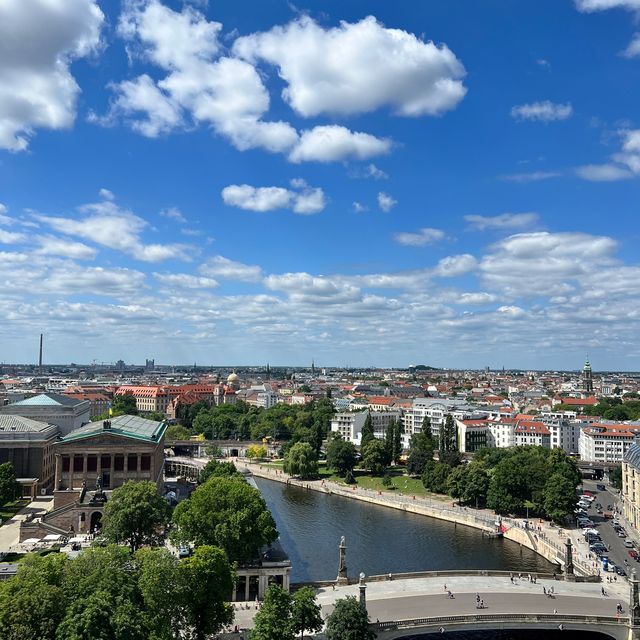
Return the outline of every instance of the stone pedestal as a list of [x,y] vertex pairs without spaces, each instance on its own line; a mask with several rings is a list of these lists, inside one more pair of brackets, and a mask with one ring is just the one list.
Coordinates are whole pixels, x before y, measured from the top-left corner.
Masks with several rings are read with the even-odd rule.
[[366,590],[365,577],[364,573],[361,572],[359,582],[359,602],[361,607],[366,610]]
[[346,560],[346,545],[345,538],[346,537],[342,536],[339,548],[339,565],[338,574],[336,580],[336,584],[348,584],[348,578]]
[[570,581],[575,581],[576,577],[574,572],[574,568],[572,554],[572,543],[570,538],[567,538],[565,545],[565,557],[564,574],[565,580]]

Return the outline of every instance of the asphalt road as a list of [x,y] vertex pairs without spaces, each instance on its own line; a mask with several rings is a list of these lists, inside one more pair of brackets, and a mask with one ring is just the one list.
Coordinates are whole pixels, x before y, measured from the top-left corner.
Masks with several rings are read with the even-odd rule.
[[[601,515],[597,514],[595,506],[591,506],[587,511],[588,515],[595,524],[595,528],[599,531],[604,543],[609,550],[608,554],[609,560],[617,566],[621,566],[628,574],[633,567],[640,574],[640,564],[630,557],[628,553],[629,549],[624,546],[624,542],[626,538],[619,538],[612,525],[613,520],[607,520]],[[617,496],[607,491],[597,491],[596,484],[603,482],[601,481],[591,481],[585,480],[583,483],[583,488],[594,493],[596,498],[592,504],[600,503],[606,512],[606,506],[610,504],[615,507],[617,503]]]

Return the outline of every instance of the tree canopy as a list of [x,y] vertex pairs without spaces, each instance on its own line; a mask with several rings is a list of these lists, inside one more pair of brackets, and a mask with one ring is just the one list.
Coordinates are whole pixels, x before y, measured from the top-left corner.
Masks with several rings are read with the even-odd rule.
[[275,523],[259,491],[248,484],[242,478],[214,476],[198,487],[188,500],[181,502],[174,511],[173,520],[178,527],[173,536],[177,541],[192,542],[198,545],[208,545],[217,546],[225,550],[230,562],[245,562],[255,558],[260,548],[273,542],[278,536]]
[[284,465],[284,471],[294,476],[305,478],[315,477],[318,473],[318,460],[316,452],[312,445],[306,442],[298,442],[291,447],[285,456]]
[[330,440],[327,446],[327,467],[334,470],[341,475],[345,477],[348,472],[352,472],[356,464],[356,447],[350,442],[337,437]]
[[158,493],[156,484],[149,481],[129,481],[114,490],[105,507],[102,533],[105,538],[111,542],[128,544],[132,553],[144,545],[156,545],[160,543],[170,516],[170,510],[168,504]]
[[221,462],[217,460],[210,460],[201,471],[199,475],[198,482],[201,484],[205,483],[210,477],[243,477],[232,462]]
[[20,484],[17,482],[13,463],[7,462],[0,465],[0,506],[13,501],[20,497],[22,490]]
[[343,599],[338,599],[335,603],[334,609],[327,619],[325,633],[327,640],[374,640],[376,635],[369,627],[369,619],[366,609],[362,607],[356,598],[351,595]]

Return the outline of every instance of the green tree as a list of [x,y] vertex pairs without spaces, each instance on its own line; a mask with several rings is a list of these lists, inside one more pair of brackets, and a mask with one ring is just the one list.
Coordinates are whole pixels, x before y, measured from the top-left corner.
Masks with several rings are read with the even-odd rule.
[[530,493],[527,486],[527,479],[523,469],[519,465],[515,457],[511,456],[503,460],[493,469],[487,495],[487,506],[499,513],[517,513],[523,510],[525,501]]
[[112,415],[137,415],[138,411],[135,396],[128,394],[115,396],[111,404]]
[[263,445],[250,445],[247,449],[246,456],[251,459],[262,459],[267,457],[267,447]]
[[352,443],[338,438],[334,438],[327,444],[327,467],[334,470],[344,477],[348,471],[353,471],[356,463],[356,448]]
[[441,429],[439,440],[439,451],[441,459],[444,457],[444,454],[450,451],[458,451],[457,432],[454,419],[449,413],[445,420],[445,422]]
[[129,481],[115,489],[105,505],[102,534],[110,542],[128,544],[132,553],[144,545],[156,545],[161,544],[163,534],[170,517],[170,510],[166,501],[158,493],[155,483],[148,481]]
[[20,563],[16,576],[8,580],[0,581],[0,637],[6,640],[55,640],[56,630],[64,616],[69,601],[62,586],[67,557],[62,554],[50,554],[44,557],[29,555]]
[[435,445],[431,432],[429,418],[425,418],[423,422],[423,431],[412,435],[409,446],[409,453],[407,461],[407,470],[410,475],[421,476],[424,471],[425,466],[433,457]]
[[576,494],[575,491],[575,486],[570,480],[560,473],[556,473],[549,477],[546,483],[544,491],[544,510],[549,517],[557,522],[563,521],[567,515],[572,514],[575,507]]
[[367,612],[353,596],[349,596],[345,598],[337,600],[335,604],[334,609],[327,619],[325,633],[327,640],[374,640],[376,635],[369,627],[369,620]]
[[292,475],[306,478],[315,477],[318,473],[318,462],[317,455],[312,445],[306,442],[298,442],[292,446],[285,456],[284,465],[284,471]]
[[363,425],[361,432],[361,441],[360,446],[362,452],[368,443],[375,439],[373,427],[371,414],[368,412]]
[[261,547],[272,543],[278,536],[275,523],[259,491],[249,485],[242,479],[234,477],[213,477],[195,490],[189,499],[182,502],[174,509],[173,520],[178,528],[172,537],[179,542],[193,542],[197,545],[208,545],[217,546],[225,550],[231,562],[244,562],[254,559]]
[[399,464],[403,448],[402,443],[402,439],[403,427],[400,421],[396,421],[394,427],[393,439],[392,454],[392,460],[395,465]]
[[204,483],[211,477],[244,477],[237,470],[235,466],[232,462],[221,462],[217,460],[210,460],[200,472],[198,481],[200,485]]
[[488,488],[489,488],[489,475],[482,465],[474,461],[467,466],[468,472],[466,478],[466,484],[462,498],[465,503],[480,507],[486,504]]
[[181,561],[179,571],[180,583],[183,587],[183,597],[181,601],[181,607],[186,620],[186,628],[181,636],[195,640],[204,640],[211,634],[220,632],[222,628],[232,622],[234,616],[232,607],[228,603],[233,587],[233,573],[226,555],[222,549],[207,545],[196,547],[192,556]]
[[293,631],[300,634],[300,638],[304,639],[304,631],[318,632],[322,630],[324,623],[321,613],[321,607],[316,601],[316,597],[313,588],[309,587],[303,587],[294,592],[291,613]]
[[422,477],[423,486],[429,491],[436,493],[446,493],[448,477],[452,467],[446,464],[432,460],[426,464]]
[[610,469],[609,474],[609,479],[612,486],[617,489],[622,490],[622,469],[621,465],[617,465]]
[[0,465],[0,506],[15,500],[21,496],[21,485],[17,482],[13,463],[7,462]]
[[292,609],[292,596],[277,585],[272,585],[267,588],[261,608],[254,617],[254,626],[250,635],[251,640],[294,640],[296,631],[291,617]]
[[171,425],[166,429],[165,436],[165,440],[189,440],[191,436],[190,430],[181,425]]
[[447,479],[447,493],[452,497],[461,501],[462,502],[468,480],[468,476],[469,470],[467,465],[459,465],[451,471]]
[[369,470],[372,475],[379,475],[383,474],[387,466],[387,461],[388,459],[385,444],[380,440],[375,438],[362,449],[362,467]]
[[384,442],[386,458],[386,466],[391,465],[393,461],[395,436],[396,424],[396,420],[391,420],[388,425],[385,434]]

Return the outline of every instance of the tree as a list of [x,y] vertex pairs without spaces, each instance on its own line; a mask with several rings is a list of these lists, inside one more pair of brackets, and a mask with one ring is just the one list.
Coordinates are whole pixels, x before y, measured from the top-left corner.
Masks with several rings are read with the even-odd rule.
[[409,453],[407,460],[407,471],[410,476],[421,476],[424,471],[426,464],[433,459],[433,452],[429,452],[422,450],[416,450]]
[[617,489],[622,489],[622,469],[621,465],[617,465],[610,469],[609,474],[609,479],[613,487]]
[[446,464],[432,460],[426,464],[424,472],[422,476],[422,483],[427,490],[436,493],[446,493],[447,489],[447,481],[451,468]]
[[254,618],[254,626],[250,635],[251,640],[294,640],[296,632],[291,618],[292,596],[277,585],[270,585],[266,591],[262,605]]
[[199,484],[204,484],[210,477],[231,477],[235,476],[240,477],[244,477],[237,470],[235,466],[232,462],[221,462],[217,460],[210,460],[200,472],[198,480]]
[[171,425],[166,429],[165,436],[165,440],[187,440],[191,437],[191,433],[188,429],[181,425]]
[[396,420],[391,420],[388,425],[385,434],[384,444],[385,448],[386,458],[386,466],[390,466],[393,461],[394,447],[396,424]]
[[214,476],[195,490],[189,499],[182,502],[174,509],[173,520],[178,528],[172,537],[179,542],[193,542],[197,545],[208,545],[217,546],[225,550],[230,562],[244,562],[254,559],[262,546],[271,544],[278,536],[275,523],[260,492],[240,478]]
[[365,608],[361,606],[354,596],[349,596],[345,598],[337,600],[333,611],[327,619],[325,633],[327,640],[374,640],[376,635],[369,627],[369,620],[367,612]]
[[304,639],[304,631],[318,632],[322,630],[324,623],[321,613],[321,607],[316,601],[316,597],[313,588],[309,587],[303,587],[294,592],[291,613],[293,631],[300,634],[300,638]]
[[0,506],[13,501],[20,497],[22,490],[20,485],[16,479],[15,470],[12,463],[8,462],[0,464]]
[[361,441],[360,446],[362,452],[368,443],[375,439],[372,421],[371,414],[372,413],[368,412],[363,425],[361,432]]
[[385,445],[382,441],[374,438],[373,440],[369,441],[362,451],[362,467],[369,470],[372,475],[379,475],[383,474],[387,466],[387,453]]
[[228,601],[233,588],[233,574],[227,556],[222,549],[207,545],[196,547],[194,554],[180,563],[179,575],[182,592],[181,607],[186,620],[186,631],[181,637],[193,638],[193,640],[204,640],[211,634],[218,633],[225,626],[233,621],[233,610]]
[[402,438],[403,428],[401,422],[396,421],[394,427],[393,441],[392,454],[392,460],[395,465],[399,464],[403,448],[402,443]]
[[560,473],[556,473],[549,477],[546,483],[544,491],[544,510],[549,517],[557,522],[563,521],[567,515],[572,514],[575,507],[576,495],[575,490],[575,486],[570,480]]
[[356,463],[356,448],[352,443],[338,438],[333,438],[327,446],[327,466],[343,476],[349,471],[353,471]]
[[422,431],[412,435],[409,445],[409,455],[407,461],[407,470],[410,475],[422,475],[426,463],[433,459],[435,444],[431,432],[430,423],[429,418],[425,418],[423,422]]
[[263,445],[250,445],[247,449],[246,456],[251,459],[261,459],[267,457],[267,447]]
[[20,563],[16,576],[8,580],[0,581],[0,636],[5,640],[54,640],[57,628],[62,620],[68,603],[62,584],[67,557],[62,554],[50,554],[44,557],[29,555]]
[[170,517],[170,510],[166,501],[158,493],[155,483],[148,481],[129,481],[114,490],[105,507],[102,534],[109,542],[129,544],[132,554],[143,545],[157,545],[161,543],[162,535]]
[[303,478],[307,478],[316,476],[318,472],[318,462],[316,453],[314,449],[309,443],[304,442],[300,442],[293,445],[286,455],[284,462],[284,470],[289,474]]
[[445,422],[441,429],[439,440],[439,447],[440,457],[442,458],[446,452],[453,451],[458,451],[457,433],[453,417],[449,413],[445,420]]
[[112,403],[111,402],[112,415],[137,415],[138,411],[135,397],[130,394],[125,394],[123,395],[115,396]]
[[460,465],[452,470],[447,479],[447,493],[452,497],[461,501],[464,495],[468,478],[468,465]]
[[489,475],[482,465],[474,461],[467,466],[468,472],[466,478],[466,484],[462,498],[465,503],[471,504],[477,507],[484,506],[486,502],[489,483]]

